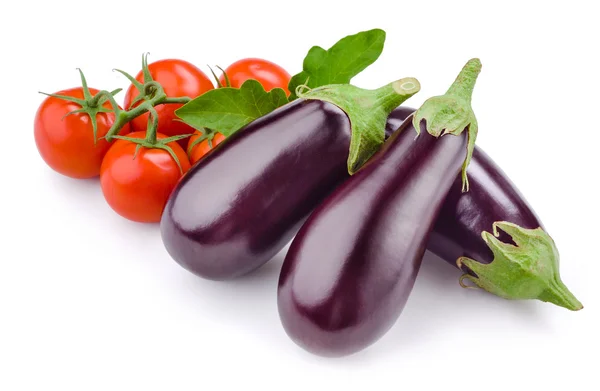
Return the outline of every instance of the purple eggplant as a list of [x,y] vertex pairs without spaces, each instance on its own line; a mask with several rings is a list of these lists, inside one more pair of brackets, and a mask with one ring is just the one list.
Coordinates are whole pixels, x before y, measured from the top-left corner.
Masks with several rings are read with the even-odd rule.
[[[555,304],[571,310],[579,310],[583,307],[561,280],[558,269],[559,255],[553,240],[546,232],[537,215],[519,191],[507,176],[482,149],[476,147],[467,171],[470,187],[469,192],[462,192],[462,177],[457,177],[447,196],[428,242],[427,248],[446,261],[465,272],[458,281],[465,288],[464,280],[468,279],[476,286],[506,299],[537,299]],[[407,107],[399,107],[389,115],[386,130],[387,135],[392,134],[415,110]]]
[[446,95],[428,99],[415,115],[414,122],[405,121],[400,129],[388,139],[381,150],[356,174],[342,184],[313,212],[293,241],[282,268],[278,290],[278,306],[281,321],[288,335],[298,344],[307,350],[323,356],[343,356],[362,350],[380,338],[394,323],[399,316],[413,287],[429,237],[444,200],[457,175],[466,168],[477,130],[477,123],[470,105],[472,91],[481,67],[479,60],[473,59],[467,63]]
[[[235,278],[254,270],[269,260],[290,241],[312,210],[338,185],[348,177],[349,150],[358,137],[352,119],[375,119],[382,130],[388,115],[394,108],[418,91],[420,85],[410,77],[372,91],[361,90],[351,86],[334,86],[313,90],[307,95],[312,98],[298,99],[251,123],[229,138],[193,167],[182,179],[167,202],[161,221],[162,239],[169,254],[186,269],[207,279],[220,280]],[[353,107],[352,102],[344,102],[354,93],[367,98],[355,100],[362,103],[371,99],[372,106]],[[325,98],[316,100],[320,93]],[[380,137],[383,143],[384,136],[382,131]]]
[[405,106],[399,106],[391,112],[386,121],[385,134],[386,139],[388,138],[399,129],[403,122],[417,110],[413,108]]

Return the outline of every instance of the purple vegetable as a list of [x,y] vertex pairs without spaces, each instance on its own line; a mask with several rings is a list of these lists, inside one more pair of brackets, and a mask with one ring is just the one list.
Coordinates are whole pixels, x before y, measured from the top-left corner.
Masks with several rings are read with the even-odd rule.
[[415,109],[410,107],[404,106],[399,106],[391,112],[387,119],[385,130],[385,135],[386,139],[388,138],[399,129],[403,122],[416,111]]
[[[446,261],[465,272],[459,282],[464,286],[463,280],[468,279],[477,286],[501,297],[509,299],[537,299],[555,304],[571,310],[578,310],[584,307],[561,281],[558,269],[559,255],[552,238],[546,233],[540,220],[522,195],[502,170],[477,146],[467,171],[470,187],[469,192],[462,192],[462,179],[457,177],[446,199],[429,240],[427,248]],[[389,115],[385,134],[393,133],[415,109],[400,106]]]
[[347,177],[346,160],[350,143],[350,124],[346,115],[341,109],[328,102],[299,100],[253,122],[242,131],[238,132],[191,169],[171,196],[163,214],[161,229],[164,243],[171,256],[185,268],[203,277],[216,280],[236,277],[251,271],[276,254],[291,238],[309,213],[334,187]]
[[[219,280],[235,278],[251,271],[268,261],[291,240],[311,211],[339,184],[349,176],[347,166],[361,160],[360,150],[349,158],[351,143],[370,145],[363,137],[369,137],[370,133],[360,133],[351,123],[353,118],[376,122],[370,129],[382,129],[388,114],[398,105],[418,91],[419,85],[415,79],[409,78],[388,85],[377,90],[367,91],[346,85],[315,89],[306,95],[310,100],[298,99],[251,123],[221,144],[187,173],[172,194],[164,210],[161,222],[161,232],[165,247],[174,260],[190,271],[205,278]],[[376,106],[353,107],[354,95],[371,100]],[[381,143],[385,136],[380,132]]]
[[[470,106],[471,93],[481,66],[479,60],[473,59],[467,63],[446,95],[429,99],[416,114],[414,124],[405,121],[400,130],[388,139],[381,150],[356,174],[346,181],[313,212],[292,243],[281,272],[278,291],[278,305],[281,321],[288,335],[298,344],[307,350],[323,356],[340,356],[354,353],[377,341],[394,323],[400,314],[412,289],[430,233],[445,198],[456,177],[467,164],[477,131],[476,121]],[[427,128],[415,138],[420,127]],[[428,124],[423,127],[422,119]],[[448,119],[455,127],[448,125]]]

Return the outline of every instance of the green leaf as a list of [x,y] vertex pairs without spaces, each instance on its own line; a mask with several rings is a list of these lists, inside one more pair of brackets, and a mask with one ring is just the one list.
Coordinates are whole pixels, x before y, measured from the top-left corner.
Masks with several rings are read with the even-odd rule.
[[[209,128],[217,131],[227,137],[254,120],[267,114],[288,102],[285,92],[279,88],[266,92],[257,80],[247,80],[240,89],[228,88],[220,88],[209,91],[197,98],[192,100],[176,111],[176,115],[184,122],[195,128]],[[304,85],[313,88],[334,84],[348,84],[351,79],[375,61],[382,52],[385,39],[385,31],[378,29],[373,29],[345,37],[328,50],[316,46],[311,48],[304,61],[303,71],[292,78],[289,84],[291,95],[289,101],[297,98],[295,91],[297,86]]]
[[239,89],[233,88],[220,88],[209,91],[185,104],[175,112],[182,121],[195,128],[209,128],[217,131],[228,137],[249,123],[267,114],[288,102],[285,92],[280,88],[276,88],[267,93],[258,81],[249,79]]
[[377,60],[383,49],[386,33],[380,29],[373,29],[348,36],[340,40],[328,50],[315,46],[310,49],[303,62],[303,71],[292,77],[288,86],[290,93],[290,101],[296,99],[296,88],[302,84],[312,88],[333,84],[349,84],[351,79]]

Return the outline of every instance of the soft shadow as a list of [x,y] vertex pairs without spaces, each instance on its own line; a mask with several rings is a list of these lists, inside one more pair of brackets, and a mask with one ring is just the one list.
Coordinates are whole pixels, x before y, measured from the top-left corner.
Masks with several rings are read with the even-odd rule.
[[[60,196],[61,202],[57,205],[50,203],[56,200],[39,197],[39,202],[46,208],[59,208],[58,213],[78,217],[70,219],[71,224],[75,224],[73,234],[75,238],[79,235],[85,235],[82,231],[89,232],[84,226],[93,225],[96,231],[103,234],[97,239],[102,242],[102,246],[117,248],[128,247],[123,249],[124,253],[131,252],[132,258],[147,262],[148,259],[158,259],[154,257],[148,257],[141,252],[131,251],[130,248],[142,248],[149,252],[158,251],[164,248],[160,236],[159,223],[140,223],[129,220],[116,213],[107,203],[102,192],[99,177],[88,179],[73,179],[48,170],[39,176],[40,187],[45,192],[51,192]],[[82,225],[82,230],[80,230],[77,225]]]
[[238,324],[251,333],[256,333],[264,337],[266,343],[272,343],[278,345],[285,342],[285,333],[281,326],[277,309],[277,285],[279,277],[279,273],[287,251],[287,246],[272,259],[260,268],[245,276],[229,281],[212,281],[203,279],[186,271],[183,285],[189,294],[193,296],[193,302],[201,306],[203,311],[225,323],[234,325]]
[[76,179],[67,177],[53,171],[50,171],[40,175],[49,187],[57,189],[62,195],[82,198],[82,192],[86,195],[90,195],[100,193],[101,195],[100,182],[99,177],[84,179]]
[[480,290],[463,289],[458,283],[460,271],[431,253],[427,252],[410,298],[399,319],[389,332],[373,345],[358,353],[340,358],[322,358],[307,352],[297,346],[288,338],[280,324],[276,300],[278,276],[287,250],[287,246],[269,262],[251,274],[235,280],[217,282],[202,279],[189,273],[185,273],[184,287],[194,295],[194,302],[201,304],[203,311],[229,324],[238,324],[253,333],[258,333],[269,344],[289,346],[286,351],[302,360],[322,362],[328,365],[360,366],[369,361],[375,362],[402,354],[403,348],[416,346],[451,332],[458,335],[467,321],[485,325],[486,319],[493,323],[498,316],[511,318],[515,322],[533,322],[543,324],[545,320],[540,316],[539,303],[532,301],[509,301]]
[[457,269],[432,253],[427,252],[412,293],[401,315],[396,323],[386,335],[371,349],[365,352],[365,356],[372,351],[376,356],[396,355],[401,354],[402,348],[422,343],[449,332],[456,333],[461,333],[461,328],[468,322],[475,323],[485,326],[486,318],[492,323],[499,315],[517,322],[535,323],[542,325],[544,321],[539,307],[540,303],[530,300],[522,301],[508,300],[501,298],[479,289],[466,289],[461,287],[458,282],[461,272]]

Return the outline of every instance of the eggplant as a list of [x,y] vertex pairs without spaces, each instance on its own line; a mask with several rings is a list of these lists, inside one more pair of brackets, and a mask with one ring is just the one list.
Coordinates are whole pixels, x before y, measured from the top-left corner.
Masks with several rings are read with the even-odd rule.
[[406,106],[399,106],[392,111],[388,117],[386,121],[385,132],[385,138],[388,138],[399,129],[403,122],[417,110],[413,108]]
[[[441,258],[464,272],[459,281],[462,287],[467,287],[463,280],[468,279],[476,286],[506,299],[538,299],[572,310],[581,310],[583,306],[561,280],[558,269],[559,253],[553,240],[547,233],[538,216],[518,189],[508,177],[481,148],[475,147],[472,159],[467,171],[470,187],[468,192],[462,192],[462,177],[457,177],[447,196],[426,247]],[[386,135],[391,135],[415,110],[408,107],[399,107],[390,114],[386,126]]]
[[446,95],[427,99],[412,121],[405,121],[399,130],[388,139],[381,150],[356,174],[342,184],[313,212],[294,239],[284,261],[278,285],[278,308],[283,327],[292,340],[305,349],[318,355],[334,357],[353,354],[374,343],[393,325],[400,314],[413,287],[429,237],[444,200],[455,178],[467,164],[477,129],[476,121],[470,106],[470,96],[481,67],[479,60],[473,59],[467,63]]
[[[416,79],[407,78],[370,92],[346,85],[312,90],[305,99],[298,99],[251,123],[231,136],[190,169],[175,188],[164,209],[160,224],[163,243],[173,259],[189,271],[207,279],[222,280],[235,278],[254,270],[269,260],[290,241],[312,210],[338,185],[348,177],[349,150],[356,134],[355,118],[379,121],[381,131],[388,115],[394,108],[420,89]],[[364,105],[358,110],[345,100],[358,97],[358,102],[372,101],[372,106]],[[380,132],[381,142],[385,136]]]

